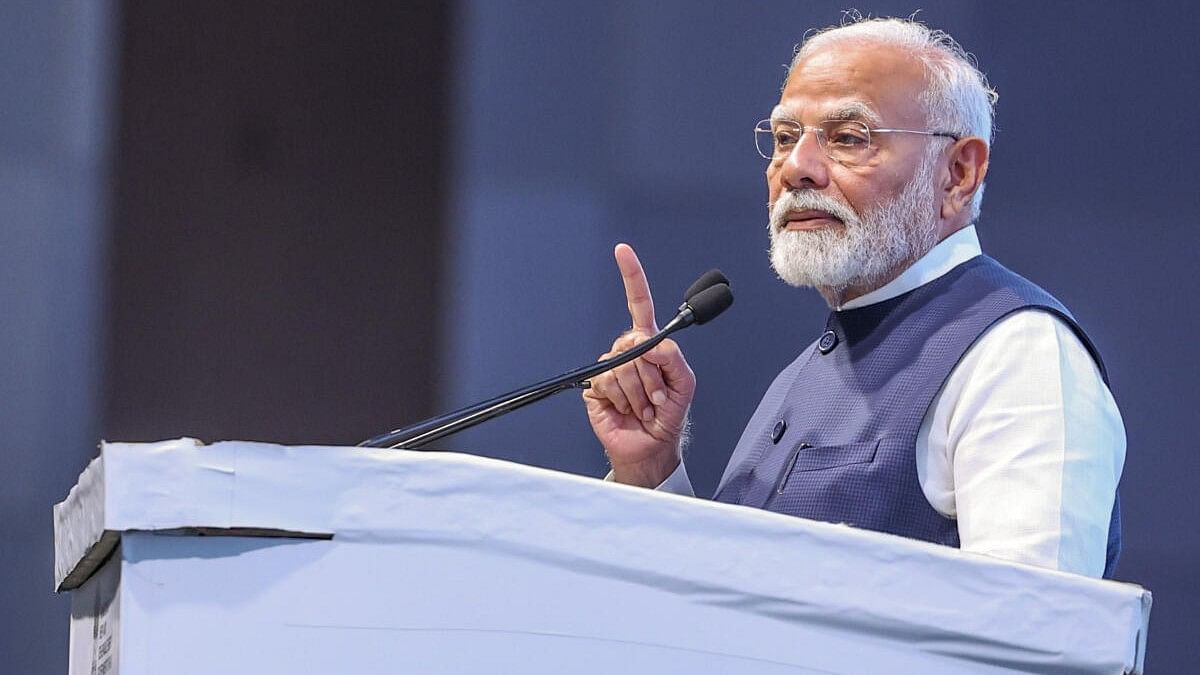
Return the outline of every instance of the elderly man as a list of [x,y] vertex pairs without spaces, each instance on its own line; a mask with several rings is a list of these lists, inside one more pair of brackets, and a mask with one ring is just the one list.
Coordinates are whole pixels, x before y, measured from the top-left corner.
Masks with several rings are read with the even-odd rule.
[[[754,131],[766,162],[772,266],[785,282],[815,288],[832,308],[824,331],[770,386],[736,446],[715,496],[716,500],[906,536],[1050,568],[1094,576],[1111,576],[1121,540],[1116,489],[1125,456],[1124,430],[1098,354],[1069,312],[1049,294],[981,253],[975,230],[988,163],[995,92],[951,37],[912,21],[876,18],[827,29],[808,38],[795,55],[777,107]],[[681,458],[695,378],[677,345],[668,339],[642,358],[601,377],[584,393],[589,419],[611,462],[614,481],[687,493],[692,492]],[[657,330],[646,278],[633,250],[622,243],[614,252],[624,281],[633,328],[615,342],[609,355],[640,342]]]

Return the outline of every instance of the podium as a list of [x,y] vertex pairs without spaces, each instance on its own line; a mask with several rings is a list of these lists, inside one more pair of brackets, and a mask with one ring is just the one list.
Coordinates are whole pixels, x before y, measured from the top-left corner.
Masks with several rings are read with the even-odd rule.
[[56,590],[71,593],[70,673],[141,675],[316,673],[594,673],[606,675],[693,673],[809,674],[1141,673],[1152,596],[1141,587],[1034,568],[904,538],[641,489],[469,455],[228,442],[209,445],[184,439],[152,444],[105,444],[64,501],[54,507]]

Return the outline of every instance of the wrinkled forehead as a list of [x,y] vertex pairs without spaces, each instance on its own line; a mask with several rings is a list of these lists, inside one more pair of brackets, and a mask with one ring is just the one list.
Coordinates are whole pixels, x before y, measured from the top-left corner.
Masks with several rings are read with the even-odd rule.
[[927,123],[922,97],[926,87],[925,68],[917,57],[899,47],[877,43],[839,42],[818,50],[795,64],[783,89],[779,103],[772,113],[772,119],[787,119],[811,124],[825,119],[856,119],[872,125],[922,127]]

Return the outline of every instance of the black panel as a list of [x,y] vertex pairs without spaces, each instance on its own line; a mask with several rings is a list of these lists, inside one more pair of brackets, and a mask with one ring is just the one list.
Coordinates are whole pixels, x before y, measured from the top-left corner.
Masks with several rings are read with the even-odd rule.
[[123,9],[115,191],[104,436],[114,440],[147,440],[190,434],[208,440],[239,438],[284,442],[350,443],[431,412],[442,242],[445,149],[441,144],[448,121],[448,8],[441,2],[247,3],[231,1],[190,3],[126,2]]

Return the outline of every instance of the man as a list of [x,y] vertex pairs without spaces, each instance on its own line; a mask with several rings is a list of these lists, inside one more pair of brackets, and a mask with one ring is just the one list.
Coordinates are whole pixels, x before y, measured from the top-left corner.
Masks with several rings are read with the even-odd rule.
[[[766,393],[731,457],[714,499],[917,538],[1041,566],[1095,576],[1111,576],[1121,541],[1116,490],[1124,460],[1124,429],[1096,352],[1068,311],[1050,295],[981,254],[975,231],[989,157],[995,92],[951,37],[912,21],[876,18],[827,29],[807,39],[795,56],[776,108],[755,130],[767,167],[772,265],[784,282],[816,288],[832,309],[825,332],[779,375]],[[676,344],[668,339],[640,359],[594,380],[584,396],[591,423],[611,462],[614,481],[688,493],[692,492],[680,457],[696,379]],[[657,331],[646,277],[632,249],[622,243],[615,251],[634,325],[605,356],[629,348]]]

